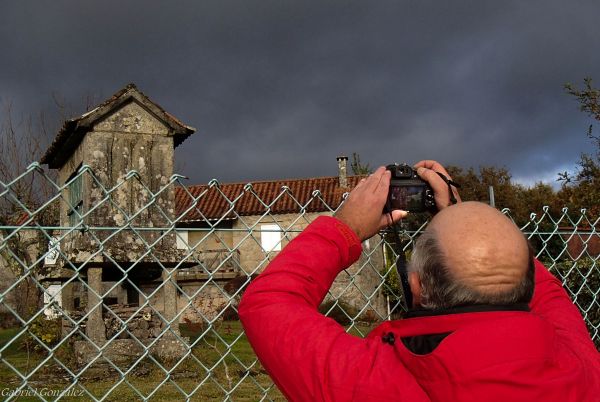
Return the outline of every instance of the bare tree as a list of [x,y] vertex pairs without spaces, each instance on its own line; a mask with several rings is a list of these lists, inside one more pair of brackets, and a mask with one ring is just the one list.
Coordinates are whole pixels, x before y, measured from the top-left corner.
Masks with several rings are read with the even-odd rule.
[[[4,291],[14,283],[18,284],[9,292],[5,300],[13,299],[15,308],[20,317],[25,319],[35,311],[39,304],[39,290],[35,282],[35,270],[31,271],[41,253],[46,251],[49,235],[41,230],[35,230],[33,226],[48,226],[57,224],[58,207],[56,202],[48,202],[56,191],[50,180],[55,180],[56,176],[54,172],[43,171],[39,168],[29,168],[31,164],[40,158],[48,142],[47,123],[43,114],[39,114],[39,120],[31,117],[15,119],[11,104],[7,103],[1,106],[0,115],[0,269],[3,283],[0,283],[0,291]],[[15,229],[21,225],[24,229]]]

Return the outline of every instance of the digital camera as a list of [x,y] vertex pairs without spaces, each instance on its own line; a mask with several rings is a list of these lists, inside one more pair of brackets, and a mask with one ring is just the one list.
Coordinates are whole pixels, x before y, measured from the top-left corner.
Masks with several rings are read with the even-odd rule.
[[389,212],[398,209],[415,213],[428,211],[434,213],[436,209],[433,190],[426,181],[422,180],[414,169],[410,166],[406,164],[390,164],[385,167],[391,172],[391,180],[385,212]]

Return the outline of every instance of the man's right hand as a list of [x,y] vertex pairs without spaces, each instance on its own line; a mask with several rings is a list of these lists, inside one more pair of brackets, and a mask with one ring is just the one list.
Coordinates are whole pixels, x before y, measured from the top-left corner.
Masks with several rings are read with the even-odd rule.
[[[417,174],[430,185],[434,192],[434,197],[437,209],[439,211],[453,204],[450,199],[449,188],[448,184],[438,175],[438,173],[442,174],[452,181],[452,179],[444,167],[438,162],[431,160],[423,160],[414,165],[417,170]],[[450,186],[452,192],[458,203],[461,199],[456,188],[454,186]]]
[[353,230],[362,241],[371,237],[381,230],[407,216],[407,211],[395,210],[390,213],[382,213],[386,202],[390,184],[391,172],[382,166],[378,168],[375,172],[366,178],[361,180],[357,186],[351,191],[347,199],[334,216]]

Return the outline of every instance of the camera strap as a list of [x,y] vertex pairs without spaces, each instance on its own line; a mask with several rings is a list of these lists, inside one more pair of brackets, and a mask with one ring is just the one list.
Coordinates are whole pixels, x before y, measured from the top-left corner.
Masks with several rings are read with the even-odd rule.
[[460,188],[460,185],[447,177],[447,176],[439,172],[436,172],[441,179],[447,184],[448,188],[450,201],[452,205],[456,204],[457,200],[451,187]]

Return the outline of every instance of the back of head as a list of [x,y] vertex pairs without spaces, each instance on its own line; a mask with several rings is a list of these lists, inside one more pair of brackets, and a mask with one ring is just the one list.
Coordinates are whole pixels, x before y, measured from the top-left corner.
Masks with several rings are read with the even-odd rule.
[[533,258],[531,250],[525,238],[513,222],[497,210],[485,204],[476,202],[464,202],[446,208],[437,214],[429,225],[426,231],[418,240],[415,246],[409,269],[418,273],[421,284],[421,305],[426,308],[441,309],[464,305],[484,304],[501,305],[530,302],[533,292]]

